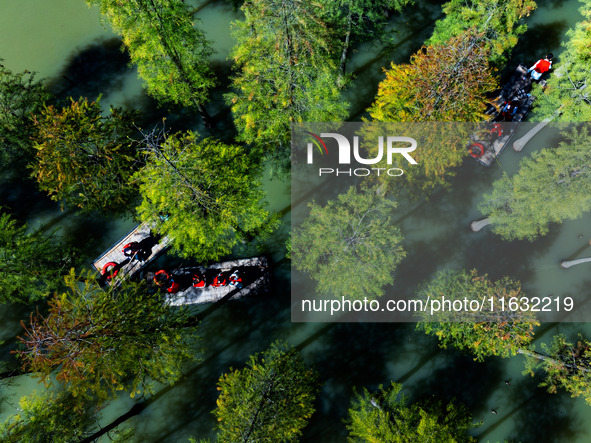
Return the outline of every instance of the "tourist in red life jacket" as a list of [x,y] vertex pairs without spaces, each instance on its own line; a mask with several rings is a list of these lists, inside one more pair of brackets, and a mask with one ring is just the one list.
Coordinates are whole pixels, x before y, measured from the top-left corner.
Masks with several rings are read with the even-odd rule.
[[110,281],[113,277],[117,276],[118,273],[121,268],[121,264],[120,263],[112,262],[107,262],[103,267],[100,272],[102,277],[101,278],[107,281]]
[[153,280],[155,284],[161,287],[168,287],[170,282],[170,275],[164,270],[160,270],[155,273],[154,278]]
[[546,58],[538,60],[527,72],[529,75],[531,72],[531,76],[534,80],[538,81],[544,73],[549,71],[551,69],[552,65],[553,54],[549,53]]
[[224,286],[227,284],[227,280],[223,272],[220,272],[214,279],[212,285],[212,286],[217,287]]
[[207,285],[203,276],[201,273],[195,273],[193,277],[193,287],[200,288],[206,287]]
[[172,293],[177,293],[180,289],[180,284],[174,281],[175,280],[171,278],[169,287],[167,288],[167,292]]
[[242,288],[242,279],[239,274],[239,272],[237,269],[229,278],[229,284],[234,286],[238,289]]

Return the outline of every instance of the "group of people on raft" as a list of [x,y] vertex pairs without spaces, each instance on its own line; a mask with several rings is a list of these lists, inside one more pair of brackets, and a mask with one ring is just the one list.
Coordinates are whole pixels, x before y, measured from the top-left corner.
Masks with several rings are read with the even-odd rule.
[[151,255],[151,250],[146,249],[143,245],[138,242],[132,242],[127,244],[123,247],[122,251],[126,258],[126,260],[120,263],[114,262],[107,262],[102,268],[100,272],[102,277],[105,281],[109,281],[116,276],[121,268],[126,264],[135,260],[144,261]]
[[[103,282],[109,282],[115,277],[124,265],[134,260],[144,261],[151,255],[151,251],[144,248],[141,243],[136,242],[132,242],[125,245],[122,250],[127,260],[120,263],[113,262],[109,262],[104,265],[100,271]],[[178,293],[181,289],[181,284],[177,281],[166,271],[162,269],[154,273],[153,282],[158,286],[170,293]],[[226,272],[220,271],[212,280],[210,286],[215,287],[221,287],[229,285],[239,289],[243,287],[242,278],[238,269],[236,270],[228,277]],[[207,280],[201,272],[197,271],[192,275],[192,286],[196,288],[204,288],[208,286]]]
[[[543,74],[550,71],[552,67],[553,55],[552,53],[548,53],[544,59],[540,59],[526,71],[525,75],[523,78],[524,80],[530,78],[536,82],[540,81]],[[521,105],[520,100],[512,99],[505,102],[501,111],[501,117],[506,121],[512,121],[520,106]],[[528,91],[521,91],[523,96],[525,96]]]
[[[527,70],[523,80],[530,78],[538,83],[544,73],[549,72],[552,67],[553,53],[548,53],[545,58],[539,60]],[[506,121],[512,121],[520,106],[521,105],[520,100],[512,99],[505,102],[503,107],[501,110],[501,117]],[[524,96],[530,94],[526,94],[527,91],[521,91]]]
[[[233,286],[237,289],[243,288],[242,279],[239,270],[235,270],[228,278],[227,273],[220,271],[214,278],[210,286],[214,287]],[[181,286],[166,270],[160,270],[155,273],[153,280],[155,284],[170,293],[176,293],[181,290]],[[192,275],[192,286],[195,288],[204,288],[208,286],[205,276],[201,272],[197,271]]]
[[[553,57],[553,53],[548,53],[545,58],[539,60],[530,67],[520,78],[514,76],[514,80],[519,88],[517,91],[510,89],[511,98],[506,100],[500,109],[499,115],[494,121],[509,122],[513,121],[521,106],[530,95],[532,80],[537,82],[541,79],[543,74],[550,71],[552,67]],[[470,155],[475,158],[481,157],[485,152],[485,148],[482,142],[474,142],[468,148]],[[503,136],[503,127],[498,123],[494,123],[489,132],[491,141]]]

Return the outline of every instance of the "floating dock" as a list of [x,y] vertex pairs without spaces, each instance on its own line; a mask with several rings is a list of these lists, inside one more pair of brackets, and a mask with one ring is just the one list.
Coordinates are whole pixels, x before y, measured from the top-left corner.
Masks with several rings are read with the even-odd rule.
[[[130,278],[135,274],[140,271],[165,250],[169,247],[170,241],[168,237],[159,238],[153,234],[150,225],[146,223],[142,223],[136,227],[93,262],[92,264],[95,269],[100,272],[107,263],[116,263],[119,268],[116,280]],[[136,258],[132,260],[123,253],[124,246],[133,242],[139,243],[144,252],[143,261]]]
[[[241,259],[214,264],[206,267],[179,268],[170,272],[171,278],[181,285],[181,290],[173,294],[166,294],[166,300],[169,305],[176,306],[209,303],[223,299],[228,296],[232,300],[255,294],[268,293],[270,290],[270,286],[267,257],[255,257],[253,258]],[[217,287],[209,286],[202,288],[192,287],[192,276],[197,272],[204,276],[209,285],[220,271],[224,272],[227,277],[235,271],[239,271],[243,286],[239,289],[231,285]]]

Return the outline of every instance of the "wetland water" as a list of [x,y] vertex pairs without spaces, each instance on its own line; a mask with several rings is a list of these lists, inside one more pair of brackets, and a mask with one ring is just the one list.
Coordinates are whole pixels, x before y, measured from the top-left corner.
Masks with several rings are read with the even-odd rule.
[[[186,379],[156,398],[141,414],[128,421],[136,428],[136,442],[185,442],[189,436],[212,437],[217,378],[231,366],[240,367],[250,354],[263,350],[274,339],[284,339],[301,346],[307,361],[319,370],[323,384],[313,416],[302,440],[312,442],[344,442],[346,433],[341,420],[345,417],[354,385],[373,389],[392,380],[404,383],[404,392],[413,400],[437,395],[443,402],[454,398],[466,404],[476,421],[485,421],[473,433],[482,441],[590,442],[591,438],[591,407],[563,393],[551,395],[536,386],[538,380],[521,375],[524,358],[490,359],[481,364],[457,352],[440,350],[433,338],[414,332],[414,324],[344,324],[290,323],[289,263],[283,259],[290,214],[289,183],[265,182],[271,209],[283,212],[286,225],[265,245],[275,267],[272,296],[229,303],[207,310],[202,329],[203,361],[186,365]],[[507,149],[490,170],[468,160],[459,170],[451,192],[438,193],[427,202],[402,203],[397,211],[408,255],[400,267],[395,285],[403,289],[410,282],[429,278],[441,266],[474,266],[494,278],[507,274],[521,280],[527,295],[589,291],[589,264],[562,271],[557,265],[563,258],[590,256],[590,215],[554,227],[549,235],[535,242],[505,243],[486,230],[471,234],[468,229],[470,221],[481,217],[476,208],[482,194],[503,171],[514,172],[520,158],[546,145],[543,136],[538,136],[519,154]],[[111,32],[102,28],[97,10],[88,8],[82,0],[4,0],[0,5],[0,56],[12,71],[38,71],[57,94],[74,96],[103,94],[102,104],[142,108],[157,120],[167,113],[143,94],[140,82],[119,50],[119,42]],[[110,220],[99,217],[62,216],[58,207],[28,186],[4,180],[0,188],[0,202],[35,226],[51,222],[65,235],[77,238],[88,247],[88,263],[135,225],[132,220]],[[371,100],[389,60],[402,63],[428,36],[439,13],[438,4],[425,3],[410,9],[403,19],[393,19],[398,45],[387,55],[372,47],[361,47],[348,67],[359,75],[347,93],[358,115]],[[577,1],[543,1],[528,22],[529,29],[514,52],[513,62],[531,63],[551,49],[558,57],[564,32],[580,19]],[[200,13],[207,35],[216,41],[215,69],[220,73],[229,73],[226,57],[231,44],[227,24],[238,16],[227,1],[207,2]],[[19,396],[44,388],[27,376],[20,376],[2,388],[7,398],[0,406],[0,420],[15,412]],[[3,307],[1,337],[10,340],[21,329],[17,321],[28,316],[28,311]],[[537,336],[538,343],[561,331],[575,338],[577,332],[591,333],[587,324],[543,324]],[[135,402],[124,394],[101,413],[103,425],[127,411]],[[211,113],[228,122],[229,113],[220,100],[221,90],[211,106]],[[171,122],[199,128],[199,117],[183,115],[169,117]],[[511,387],[503,382],[511,378]]]

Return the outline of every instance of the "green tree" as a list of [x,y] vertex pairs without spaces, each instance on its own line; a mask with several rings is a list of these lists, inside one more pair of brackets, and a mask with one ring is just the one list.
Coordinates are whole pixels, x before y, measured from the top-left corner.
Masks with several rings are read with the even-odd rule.
[[344,74],[349,50],[352,44],[378,38],[382,39],[386,37],[385,29],[391,11],[401,11],[404,6],[411,2],[411,0],[379,0],[375,1],[369,0],[330,0],[322,2],[325,14],[325,20],[330,26],[335,34],[339,36],[342,41],[342,47],[339,73]]
[[449,403],[446,407],[435,401],[409,404],[405,396],[399,395],[403,385],[392,382],[391,387],[384,389],[381,385],[376,393],[371,393],[364,388],[362,393],[354,395],[347,422],[350,442],[393,443],[422,442],[432,441],[442,443],[476,442],[476,440],[468,434],[469,430],[477,426],[472,423],[470,415],[463,406]]
[[197,27],[198,21],[190,7],[181,0],[87,0],[88,3],[98,5],[116,33],[122,36],[124,44],[130,54],[131,62],[137,66],[139,75],[143,80],[148,93],[162,103],[171,102],[198,109],[202,114],[207,124],[211,123],[203,105],[208,100],[209,92],[215,83],[209,64],[209,58],[213,52],[211,44],[205,37],[204,32]]
[[509,310],[510,299],[520,299],[524,296],[520,284],[507,277],[491,282],[486,275],[479,276],[475,269],[469,273],[462,271],[444,271],[439,273],[434,280],[418,292],[417,299],[431,303],[428,309],[438,301],[443,308],[444,300],[450,303],[466,300],[475,300],[479,308],[475,310],[464,304],[460,311],[450,310],[431,313],[430,311],[417,313],[420,320],[417,324],[417,329],[423,330],[428,334],[437,336],[443,349],[449,346],[472,353],[477,361],[482,361],[490,355],[505,357],[513,356],[533,340],[533,327],[540,325],[531,311]]
[[239,131],[238,139],[254,146],[260,153],[269,155],[276,161],[272,163],[283,171],[289,167],[290,123],[329,121],[342,121],[347,115],[347,104],[341,100],[340,90],[343,85],[339,80],[330,37],[323,22],[319,18],[322,12],[316,4],[295,0],[267,0],[255,1],[247,0],[241,8],[245,15],[245,20],[232,23],[232,33],[237,42],[231,54],[239,72],[233,78],[233,92],[225,96],[232,109],[235,124]]
[[[200,261],[215,260],[231,252],[233,247],[254,237],[262,238],[277,226],[275,217],[271,217],[262,202],[263,195],[259,179],[260,169],[239,145],[227,145],[211,138],[197,142],[197,134],[191,132],[169,135],[152,133],[145,135],[146,165],[136,174],[143,200],[137,211],[141,219],[155,224],[156,231],[171,238],[175,249],[186,257],[193,257]],[[157,214],[169,215],[164,222]]]
[[381,296],[385,285],[393,283],[393,271],[406,255],[401,245],[403,238],[398,227],[391,224],[390,214],[397,204],[377,193],[376,189],[365,188],[359,193],[353,185],[346,193],[339,195],[337,200],[330,201],[323,207],[315,203],[309,203],[310,214],[297,229],[293,230],[291,242],[291,256],[293,265],[297,270],[306,272],[318,283],[317,291],[322,294],[331,294],[337,297],[345,296],[357,299]]
[[46,297],[52,292],[63,286],[63,276],[67,274],[75,258],[75,252],[64,247],[54,243],[39,230],[29,232],[27,225],[21,225],[6,213],[0,213],[0,303],[12,303],[16,302],[28,304]]
[[556,148],[546,148],[521,161],[519,171],[511,177],[505,174],[502,178],[494,182],[492,193],[484,195],[484,199],[478,206],[479,210],[491,221],[494,232],[507,240],[520,239],[534,240],[538,236],[548,233],[550,223],[559,223],[566,219],[575,219],[591,209],[591,137],[585,127],[565,134],[567,141],[562,143]]
[[391,65],[391,69],[386,70],[386,79],[380,83],[376,100],[368,110],[373,120],[383,122],[413,122],[428,121],[451,122],[457,121],[476,122],[483,120],[487,101],[487,94],[496,89],[496,83],[489,71],[487,56],[488,52],[477,34],[466,32],[441,44],[423,47],[412,57],[409,64]]
[[446,15],[444,19],[437,21],[432,37],[427,41],[427,45],[444,44],[452,38],[461,35],[469,30],[474,30],[484,42],[485,47],[488,51],[491,64],[497,68],[502,68],[521,34],[525,33],[526,25],[522,23],[523,18],[529,16],[537,6],[534,0],[452,0],[443,5],[442,10]]
[[556,393],[559,388],[565,389],[573,397],[583,397],[587,404],[591,405],[591,341],[580,336],[576,343],[569,342],[566,336],[561,334],[553,337],[551,345],[541,344],[545,353],[539,353],[532,350],[524,350],[520,352],[528,356],[525,372],[533,376],[536,370],[542,370],[545,374],[544,381],[539,385],[547,388],[550,393]]
[[218,383],[220,393],[214,413],[218,421],[217,441],[236,443],[259,442],[296,441],[314,410],[313,403],[318,390],[317,375],[314,370],[307,368],[297,350],[279,342],[275,342],[264,352],[250,357],[246,367],[240,370],[233,370],[221,376]]
[[40,111],[46,102],[51,96],[46,90],[41,81],[35,79],[35,74],[28,71],[20,73],[14,73],[2,64],[3,59],[0,59],[0,162],[6,171],[13,167],[17,160],[25,166],[34,152],[31,136],[34,131],[32,119],[32,115]]
[[49,193],[52,199],[87,210],[124,211],[137,195],[137,190],[128,182],[137,162],[135,144],[130,138],[133,133],[133,119],[135,114],[112,108],[108,116],[102,116],[100,101],[90,102],[85,98],[78,101],[71,100],[70,106],[59,109],[52,106],[47,107],[35,118],[36,134],[36,159],[31,165],[33,176],[37,179],[40,189]]
[[447,178],[453,175],[453,168],[459,165],[467,155],[466,141],[470,132],[470,125],[455,126],[450,130],[445,130],[444,122],[479,122],[485,119],[484,112],[488,100],[487,95],[496,88],[496,83],[491,74],[488,65],[488,52],[479,35],[465,33],[451,39],[447,43],[424,47],[412,56],[409,64],[392,65],[386,72],[386,78],[379,85],[375,101],[368,110],[374,125],[363,138],[377,140],[376,134],[370,134],[381,127],[377,122],[431,122],[420,125],[409,125],[410,130],[418,133],[416,137],[421,139],[421,148],[411,154],[418,164],[407,169],[407,164],[390,166],[402,166],[406,174],[402,177],[404,186],[421,191],[429,191],[435,187],[445,185]]
[[118,287],[110,286],[105,290],[101,289],[95,279],[88,274],[81,277],[87,281],[81,286],[73,268],[66,278],[67,291],[56,295],[49,301],[49,313],[44,316],[38,312],[31,315],[29,325],[22,323],[25,332],[19,339],[24,348],[15,352],[22,360],[24,369],[39,373],[44,382],[51,384],[53,378],[64,383],[74,396],[85,396],[102,401],[115,396],[117,391],[128,390],[132,397],[143,392],[151,392],[150,379],[165,383],[172,383],[181,377],[181,362],[192,355],[190,347],[195,338],[195,327],[191,326],[183,312],[168,306],[155,294],[150,294],[144,285],[127,282]]
[[583,4],[580,10],[584,20],[577,24],[575,28],[567,32],[568,41],[563,42],[564,50],[560,55],[559,62],[554,67],[554,74],[548,79],[547,87],[543,93],[538,85],[534,93],[538,98],[534,103],[534,112],[536,117],[543,118],[551,116],[555,111],[560,110],[560,116],[556,119],[567,122],[586,122],[591,121],[591,100],[588,87],[591,83],[591,54],[589,50],[591,43],[591,0],[580,0]]
[[87,436],[87,432],[96,425],[95,408],[84,405],[81,399],[65,391],[57,392],[50,391],[42,395],[36,393],[19,399],[19,411],[0,424],[0,439],[5,443],[34,443],[38,442],[69,443],[82,440]]

